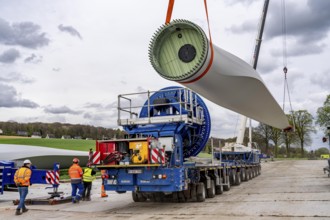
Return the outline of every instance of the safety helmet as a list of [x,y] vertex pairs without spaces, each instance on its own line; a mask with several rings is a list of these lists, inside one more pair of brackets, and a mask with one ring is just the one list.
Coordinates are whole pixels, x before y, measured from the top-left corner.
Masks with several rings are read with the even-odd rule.
[[24,160],[23,164],[32,164],[30,160],[29,159],[25,159],[27,160]]
[[79,159],[78,158],[74,158],[73,161],[73,163],[79,163]]

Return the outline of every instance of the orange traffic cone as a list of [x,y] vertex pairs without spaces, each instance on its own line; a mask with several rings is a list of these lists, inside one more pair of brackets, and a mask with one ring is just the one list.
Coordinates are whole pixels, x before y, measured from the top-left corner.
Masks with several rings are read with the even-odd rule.
[[104,188],[104,184],[102,184],[101,187],[101,198],[105,197],[109,197],[108,196],[106,193],[106,192]]

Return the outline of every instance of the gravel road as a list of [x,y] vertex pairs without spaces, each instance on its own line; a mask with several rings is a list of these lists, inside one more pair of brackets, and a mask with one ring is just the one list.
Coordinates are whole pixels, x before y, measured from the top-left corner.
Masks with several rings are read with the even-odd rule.
[[[154,219],[152,220],[179,219],[220,219],[231,220],[264,219],[330,219],[330,179],[322,172],[327,163],[326,161],[318,160],[290,160],[286,161],[263,162],[261,175],[247,182],[244,182],[239,186],[232,187],[230,191],[211,199],[208,199],[203,203],[192,202],[188,203],[156,203],[152,202],[136,203],[133,202],[130,193],[123,194],[109,193],[109,198],[100,198],[100,179],[94,182],[92,199],[91,203],[83,201],[78,204],[73,204],[69,203],[56,205],[29,205],[29,211],[20,216],[14,216],[15,208],[11,201],[18,198],[18,192],[5,192],[4,195],[0,195],[0,219],[22,219],[26,220],[45,219],[63,219],[67,220],[76,219],[114,219],[137,220]],[[30,189],[29,198],[44,196],[46,192],[43,185],[33,185]],[[60,191],[65,192],[65,196],[70,194],[70,184],[61,184]]]

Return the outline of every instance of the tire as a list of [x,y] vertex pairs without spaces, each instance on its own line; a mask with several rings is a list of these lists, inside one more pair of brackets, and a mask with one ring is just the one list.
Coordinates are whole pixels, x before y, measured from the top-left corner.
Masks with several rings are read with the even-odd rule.
[[247,172],[248,174],[248,179],[251,180],[252,178],[252,173],[251,168],[248,168]]
[[247,168],[245,169],[246,181],[249,181],[250,180],[249,173],[249,169]]
[[142,193],[138,192],[132,192],[132,197],[134,202],[145,202],[147,199]]
[[236,179],[235,184],[236,186],[237,184],[237,186],[241,184],[241,176],[240,172],[236,172],[236,176],[235,181]]
[[172,194],[172,198],[173,202],[174,202],[178,203],[179,201],[179,199],[178,192],[173,192]]
[[179,203],[183,203],[186,202],[186,197],[185,199],[184,192],[182,191],[178,192],[177,191],[178,197],[178,201]]
[[254,167],[252,167],[252,178],[256,177],[257,176],[256,173],[256,168]]
[[203,182],[199,182],[197,185],[196,193],[197,201],[198,202],[204,202],[206,197],[206,192],[205,187]]
[[164,197],[165,197],[164,193],[160,192],[154,192],[156,193],[152,193],[151,200],[154,202],[164,202]]
[[138,196],[137,197],[137,192],[132,191],[132,198],[134,202],[140,202]]
[[191,184],[191,187],[190,194],[191,192],[190,196],[192,201],[197,201],[197,185],[195,184]]
[[225,176],[224,181],[226,178],[227,182],[227,185],[223,185],[224,192],[225,191],[229,191],[231,187],[230,181],[229,180],[229,176]]
[[256,166],[255,169],[255,176],[257,177],[259,175],[258,172],[258,166]]
[[240,172],[241,176],[241,181],[247,181],[246,174],[246,170],[244,167],[243,170],[242,168]]
[[189,184],[188,187],[188,189],[183,191],[184,196],[186,200],[190,200],[191,198],[191,184]]
[[223,194],[224,188],[223,190],[222,179],[220,182],[220,185],[217,186],[216,184],[215,189],[216,195],[218,195]]
[[216,193],[215,190],[215,184],[214,180],[211,179],[210,181],[211,185],[210,183],[210,188],[208,189],[206,189],[207,194],[207,198],[214,198]]
[[231,185],[235,185],[236,179],[236,169],[235,171],[233,170],[232,170],[229,175],[229,180],[231,181],[229,181]]

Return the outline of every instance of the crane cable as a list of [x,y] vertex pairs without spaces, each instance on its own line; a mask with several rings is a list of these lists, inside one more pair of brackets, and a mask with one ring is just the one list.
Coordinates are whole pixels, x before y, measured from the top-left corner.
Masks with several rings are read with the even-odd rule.
[[291,114],[292,114],[293,130],[294,132],[295,130],[295,125],[294,114],[291,101],[290,94],[289,86],[287,78],[287,74],[288,70],[287,65],[287,47],[286,38],[287,33],[286,28],[286,13],[285,0],[281,0],[282,28],[282,50],[283,62],[284,82],[283,104],[283,110],[285,113],[285,106],[286,92],[287,90],[289,102]]

